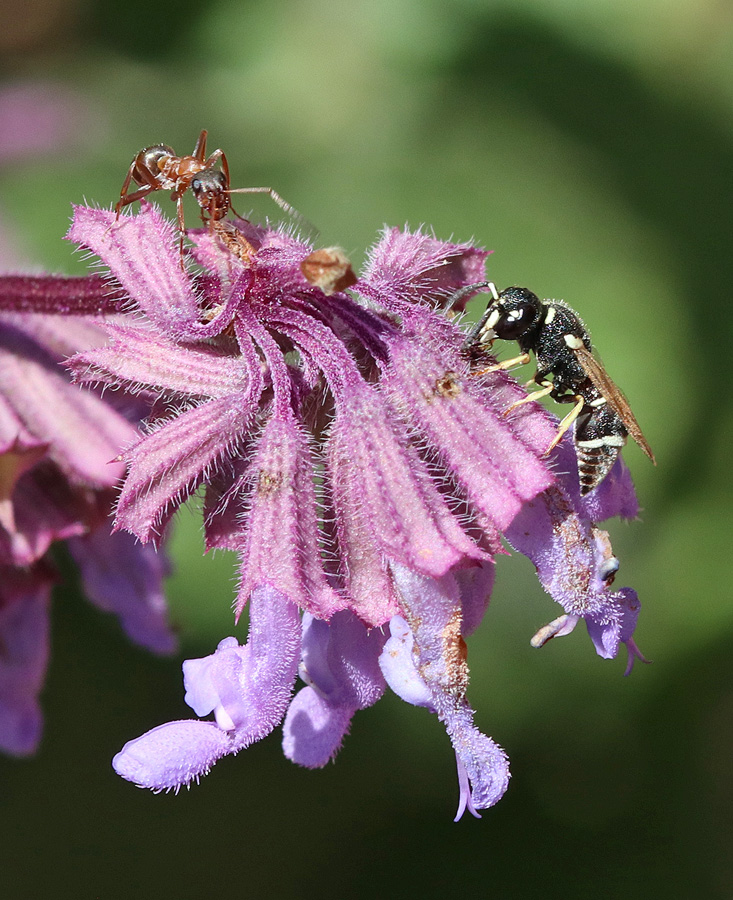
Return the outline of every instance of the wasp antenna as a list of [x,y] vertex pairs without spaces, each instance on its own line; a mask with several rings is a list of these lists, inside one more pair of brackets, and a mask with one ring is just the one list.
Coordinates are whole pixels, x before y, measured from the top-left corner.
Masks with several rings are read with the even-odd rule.
[[488,287],[495,301],[498,297],[494,284],[490,282],[482,282],[465,286],[454,293],[447,298],[443,308],[446,311],[450,309],[457,303],[465,297],[475,293],[479,293]]

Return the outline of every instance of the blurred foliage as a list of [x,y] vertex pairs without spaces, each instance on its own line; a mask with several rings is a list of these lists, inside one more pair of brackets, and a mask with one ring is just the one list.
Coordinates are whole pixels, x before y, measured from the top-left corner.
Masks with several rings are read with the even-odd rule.
[[[727,646],[733,612],[723,564],[731,553],[730,452],[733,430],[727,371],[731,325],[733,7],[718,0],[517,0],[399,0],[330,4],[320,0],[223,0],[165,8],[134,2],[32,0],[4,19],[0,73],[8,84],[23,78],[48,79],[76,90],[88,120],[74,148],[54,159],[28,158],[0,171],[2,214],[29,255],[53,271],[83,272],[85,263],[62,242],[72,202],[112,203],[136,149],[161,141],[189,153],[202,126],[227,153],[236,185],[272,185],[359,264],[383,224],[430,224],[440,237],[473,238],[495,251],[487,271],[501,285],[523,283],[546,297],[563,297],[582,313],[613,377],[624,387],[658,457],[654,470],[633,446],[626,452],[644,505],[643,523],[611,525],[622,584],[634,585],[644,601],[637,641],[654,663],[622,679],[623,663],[601,663],[582,633],[533,652],[527,641],[538,626],[557,615],[524,559],[502,559],[491,612],[469,646],[478,723],[509,750],[515,777],[506,798],[480,821],[451,822],[456,795],[452,753],[436,720],[392,697],[358,716],[338,764],[316,773],[297,770],[282,758],[276,736],[217,766],[203,784],[177,797],[138,792],[114,776],[107,761],[125,740],[162,721],[185,716],[178,660],[157,660],[125,644],[113,623],[61,590],[55,608],[54,652],[46,696],[47,736],[36,760],[0,762],[3,803],[0,895],[11,898],[209,897],[215,892],[274,897],[442,896],[460,891],[500,897],[729,897],[731,885],[733,668]],[[169,594],[185,655],[205,655],[234,628],[230,610],[236,575],[228,557],[202,559],[197,516],[186,510],[172,539],[177,568]],[[253,216],[278,215],[265,198],[258,198]]]

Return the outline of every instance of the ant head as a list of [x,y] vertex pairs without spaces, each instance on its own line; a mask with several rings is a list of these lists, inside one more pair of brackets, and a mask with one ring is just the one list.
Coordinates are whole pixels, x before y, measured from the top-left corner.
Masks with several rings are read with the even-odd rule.
[[484,331],[494,332],[492,337],[508,340],[517,340],[536,324],[542,313],[542,302],[533,292],[525,288],[513,286],[502,290],[495,301],[490,304],[485,317]]
[[230,207],[230,201],[228,193],[228,181],[223,171],[213,167],[201,169],[191,181],[190,188],[199,206],[209,213],[210,217],[216,220],[224,218]]

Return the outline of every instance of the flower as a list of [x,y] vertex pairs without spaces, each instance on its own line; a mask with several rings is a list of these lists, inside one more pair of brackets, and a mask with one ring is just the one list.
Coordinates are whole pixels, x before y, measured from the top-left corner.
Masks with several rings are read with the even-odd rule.
[[[535,561],[542,584],[567,611],[555,634],[567,633],[582,617],[601,656],[615,656],[621,641],[631,647],[638,602],[634,592],[609,590],[616,564],[606,537],[593,523],[610,515],[635,515],[636,506],[627,472],[620,462],[596,493],[580,500],[572,442],[564,441],[550,461],[543,456],[555,433],[556,421],[534,403],[504,414],[523,392],[504,371],[474,377],[461,348],[465,335],[440,309],[457,289],[481,279],[486,253],[470,245],[445,243],[425,233],[386,230],[350,296],[328,274],[336,252],[317,251],[280,229],[217,222],[194,236],[193,268],[181,267],[176,232],[156,208],[145,204],[138,215],[118,218],[103,210],[77,208],[69,237],[101,258],[134,318],[107,325],[109,343],[78,353],[69,364],[78,381],[155,394],[158,413],[148,432],[122,454],[128,468],[117,508],[116,525],[147,541],[159,540],[177,507],[203,487],[206,547],[235,550],[241,560],[236,615],[249,604],[249,639],[245,646],[228,636],[210,657],[184,662],[185,699],[199,717],[213,713],[214,721],[189,720],[167,723],[126,744],[113,763],[119,775],[154,790],[176,790],[205,774],[218,759],[258,741],[284,720],[284,751],[295,763],[320,767],[336,755],[355,712],[376,702],[388,685],[406,701],[429,708],[444,724],[457,756],[460,790],[459,815],[492,806],[506,790],[509,774],[505,751],[476,728],[467,696],[469,670],[464,637],[478,626],[487,608],[496,559],[504,538]],[[291,697],[297,674],[306,685]]]

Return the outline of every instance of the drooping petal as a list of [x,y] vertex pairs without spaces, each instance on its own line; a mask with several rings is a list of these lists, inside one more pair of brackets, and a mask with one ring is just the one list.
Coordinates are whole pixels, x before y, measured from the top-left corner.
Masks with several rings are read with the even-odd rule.
[[213,764],[224,755],[236,752],[266,736],[282,719],[288,706],[297,669],[300,646],[300,622],[298,608],[275,590],[261,587],[253,593],[250,604],[250,631],[247,645],[241,648],[233,638],[222,641],[211,659],[197,660],[186,668],[187,696],[197,709],[214,709],[217,714],[217,723],[186,720],[163,725],[126,744],[113,760],[115,771],[126,779],[156,791],[177,789],[207,773]]
[[[420,705],[428,705],[414,683],[421,678],[429,692],[431,706],[445,726],[459,761],[459,776],[463,771],[470,784],[470,793],[466,796],[464,783],[461,787],[460,815],[468,805],[473,811],[493,806],[503,795],[508,785],[509,775],[508,761],[504,752],[492,739],[480,732],[473,722],[473,714],[466,697],[468,674],[465,645],[461,632],[461,599],[457,584],[451,573],[438,579],[426,577],[397,564],[391,568],[406,618],[410,624],[410,636],[400,634],[405,646],[401,653],[402,665],[396,669],[403,674],[401,690],[418,698]],[[391,687],[390,674],[394,674],[386,659],[393,645],[388,641],[382,657],[384,674]],[[408,654],[413,658],[415,674],[407,678]]]
[[337,612],[328,624],[309,615],[304,616],[303,625],[302,660],[300,670],[301,678],[309,685],[298,693],[291,703],[283,727],[283,749],[286,756],[294,762],[309,768],[322,767],[337,754],[355,711],[372,705],[381,697],[385,684],[379,665],[379,657],[385,638],[380,629],[367,629],[359,619],[349,611]]
[[[577,463],[566,447],[564,459],[569,468],[558,473],[559,483],[529,502],[507,530],[506,537],[512,546],[530,558],[537,569],[538,578],[545,589],[564,608],[567,616],[584,618],[598,653],[605,658],[615,658],[621,641],[628,641],[632,636],[639,607],[638,597],[632,592],[614,592],[609,588],[618,567],[606,532],[600,530],[586,517],[581,504],[574,503],[570,491],[577,488]],[[623,482],[621,488],[611,487],[608,495],[613,503],[626,496]],[[548,633],[549,637],[567,633],[573,629],[569,625]],[[546,631],[542,628],[534,640],[538,647],[547,640],[537,637]]]

